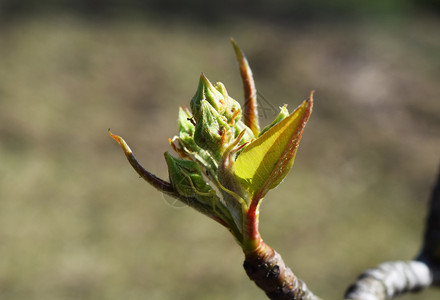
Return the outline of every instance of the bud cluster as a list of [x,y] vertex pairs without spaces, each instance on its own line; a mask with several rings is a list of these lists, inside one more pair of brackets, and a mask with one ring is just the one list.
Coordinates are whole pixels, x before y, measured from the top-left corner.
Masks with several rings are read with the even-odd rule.
[[200,78],[197,90],[190,102],[190,108],[180,108],[178,118],[179,134],[168,141],[180,157],[174,157],[166,151],[165,156],[169,174],[169,182],[160,179],[143,168],[138,162],[129,147],[121,137],[109,133],[121,146],[129,162],[142,178],[164,193],[176,198],[215,220],[229,229],[243,249],[251,252],[257,248],[260,243],[258,227],[259,204],[269,190],[275,188],[285,177],[292,166],[301,136],[312,109],[313,101],[312,94],[290,115],[285,106],[281,108],[280,113],[270,125],[260,131],[259,127],[255,86],[250,68],[244,55],[236,44],[232,41],[236,54],[245,91],[245,105],[243,113],[238,101],[229,96],[223,83],[212,84],[202,73]]
[[[176,158],[167,153],[165,155],[169,171],[170,180],[174,187],[183,196],[198,199],[189,205],[211,216],[222,212],[221,219],[230,227],[241,227],[241,209],[237,210],[237,206],[247,198],[234,179],[233,170],[233,162],[238,152],[248,143],[255,139],[254,135],[250,129],[241,121],[242,113],[240,105],[236,100],[229,96],[224,85],[219,82],[213,85],[202,73],[199,83],[198,88],[190,103],[191,112],[185,107],[179,109],[179,135],[174,137],[170,142],[174,150],[179,154],[180,158]],[[200,209],[201,206],[210,206],[212,209]]]

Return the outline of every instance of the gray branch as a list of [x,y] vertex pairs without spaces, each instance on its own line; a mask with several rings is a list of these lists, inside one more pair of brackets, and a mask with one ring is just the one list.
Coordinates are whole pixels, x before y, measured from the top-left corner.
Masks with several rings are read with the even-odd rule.
[[345,300],[383,300],[390,299],[401,294],[409,292],[416,292],[431,285],[433,280],[433,277],[429,268],[425,263],[417,261],[410,261],[406,262],[400,261],[395,262],[387,262],[382,264],[375,268],[365,271],[352,286],[350,286],[345,296]]
[[360,275],[356,282],[349,287],[345,295],[345,300],[382,300],[391,299],[404,293],[421,291],[421,289],[436,285],[440,285],[440,183],[440,170],[431,196],[428,216],[423,246],[420,254],[416,260],[405,262],[400,261],[396,262],[387,262],[382,264],[375,268],[366,271]]

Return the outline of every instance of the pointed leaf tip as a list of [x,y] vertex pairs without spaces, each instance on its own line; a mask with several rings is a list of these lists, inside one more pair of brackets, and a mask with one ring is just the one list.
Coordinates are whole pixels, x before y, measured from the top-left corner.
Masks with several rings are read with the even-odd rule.
[[235,54],[238,59],[242,59],[243,58],[243,54],[241,50],[238,45],[233,38],[230,38],[231,43],[234,49]]
[[120,145],[126,155],[128,155],[132,154],[132,152],[130,148],[126,142],[125,142],[123,138],[117,135],[111,133],[110,129],[108,129],[108,132],[111,137]]
[[178,195],[173,186],[168,182],[159,178],[142,167],[142,166],[137,160],[130,148],[123,138],[117,135],[111,133],[109,128],[108,132],[111,137],[120,145],[124,152],[127,159],[133,168],[139,175],[141,177],[149,183],[154,187],[160,191],[172,195]]
[[248,145],[238,157],[235,163],[235,174],[244,187],[252,194],[254,199],[257,201],[264,197],[267,192],[275,187],[282,181],[289,171],[293,164],[298,146],[305,126],[312,111],[313,103],[313,91],[310,98],[306,100],[291,114]]
[[244,121],[245,125],[249,127],[256,137],[258,135],[260,131],[258,115],[257,106],[257,95],[254,81],[252,71],[246,58],[243,52],[239,47],[237,43],[231,38],[231,42],[233,46],[237,61],[239,65],[244,91],[245,100],[244,107]]

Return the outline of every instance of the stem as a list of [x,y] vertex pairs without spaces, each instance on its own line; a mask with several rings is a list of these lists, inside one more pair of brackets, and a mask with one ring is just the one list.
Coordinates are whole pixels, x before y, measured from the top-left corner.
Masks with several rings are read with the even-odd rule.
[[175,190],[171,183],[161,179],[153,174],[149,172],[145,169],[142,166],[137,160],[132,151],[128,145],[123,138],[117,135],[112,134],[109,128],[108,132],[111,137],[121,146],[127,159],[133,168],[139,175],[141,177],[155,188],[164,193],[172,196],[179,197],[179,194]]
[[286,266],[281,256],[272,248],[263,241],[258,231],[259,221],[259,209],[260,199],[254,199],[251,204],[245,216],[244,237],[243,249],[245,256],[245,260],[243,266],[249,278],[259,287],[263,290],[270,299],[279,300],[318,300],[319,298],[309,291],[305,283],[294,275],[291,269]]
[[250,206],[248,210],[245,215],[244,229],[243,236],[243,249],[245,254],[250,253],[258,252],[260,247],[265,245],[259,233],[259,211],[258,207],[259,205],[259,201],[252,201]]

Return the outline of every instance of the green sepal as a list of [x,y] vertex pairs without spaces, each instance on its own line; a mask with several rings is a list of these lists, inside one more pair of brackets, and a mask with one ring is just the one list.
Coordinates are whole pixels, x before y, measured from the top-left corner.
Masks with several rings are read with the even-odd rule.
[[178,120],[179,128],[179,132],[180,134],[185,133],[189,135],[189,136],[193,136],[195,130],[195,126],[192,120],[192,117],[190,113],[186,107],[182,108],[183,107],[179,107]]
[[219,101],[222,102],[223,100],[224,105],[224,109],[221,114],[225,116],[227,120],[228,123],[231,124],[240,120],[242,115],[241,108],[240,104],[234,99],[228,95],[226,88],[223,83],[219,82],[218,82],[213,86],[222,94],[223,98],[223,99]]
[[250,142],[255,139],[254,135],[250,128],[245,125],[242,121],[237,121],[233,127],[234,133],[235,136],[239,136],[239,135],[244,129],[244,133],[237,145],[240,146],[244,144],[245,143]]
[[202,116],[202,101],[207,101],[213,108],[216,111],[222,116],[226,108],[225,107],[224,101],[222,93],[218,91],[210,81],[202,74],[200,78],[199,83],[197,90],[190,103],[191,110],[197,123]]
[[164,155],[167,163],[170,181],[174,188],[180,195],[179,200],[186,204],[210,217],[219,221],[225,226],[229,228],[234,235],[238,240],[240,237],[240,232],[235,224],[234,219],[223,201],[218,196],[215,191],[207,182],[207,178],[203,176],[203,171],[197,163],[193,161],[179,159],[174,157],[167,152]]
[[171,155],[167,152],[164,154],[168,167],[170,181],[173,186],[177,192],[181,195],[185,197],[195,197],[201,195],[208,196],[212,196],[211,193],[215,194],[214,190],[205,181],[203,177],[201,169],[197,163],[189,160],[184,160],[176,158]]
[[215,158],[220,158],[231,137],[231,132],[230,127],[224,117],[220,115],[208,101],[202,100],[200,103],[200,115],[195,128],[194,140],[198,146],[211,152]]
[[178,118],[179,122],[179,136],[174,137],[170,142],[170,143],[174,150],[178,153],[181,158],[188,158],[191,160],[196,161],[206,169],[212,174],[215,174],[217,171],[218,164],[213,158],[211,154],[207,151],[198,146],[194,140],[195,127],[193,123],[192,117],[190,113],[186,107],[184,108],[179,108],[179,114]]

